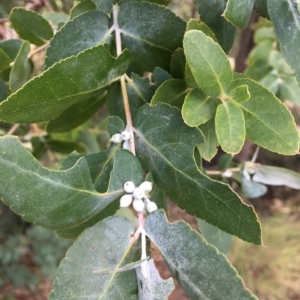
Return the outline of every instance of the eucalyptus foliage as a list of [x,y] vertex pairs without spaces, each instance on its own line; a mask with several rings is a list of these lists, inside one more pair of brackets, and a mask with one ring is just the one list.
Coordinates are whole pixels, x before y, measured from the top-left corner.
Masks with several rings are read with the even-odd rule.
[[[258,64],[260,56],[252,54],[246,75],[234,73],[227,55],[232,46],[236,27],[243,30],[247,25],[253,8],[273,22],[275,32],[270,38],[257,41],[258,46],[270,53],[271,67],[285,74],[295,86],[300,77],[299,56],[300,15],[295,2],[290,0],[219,0],[215,1],[195,0],[201,21],[192,19],[187,23],[173,13],[167,6],[170,1],[84,0],[76,2],[69,16],[56,12],[40,14],[19,7],[13,9],[9,17],[10,23],[21,39],[0,41],[0,121],[7,123],[28,124],[39,122],[46,136],[30,136],[20,133],[21,139],[7,135],[0,138],[0,198],[14,211],[26,220],[54,230],[59,237],[76,239],[59,266],[50,296],[51,300],[74,299],[167,299],[174,288],[173,279],[163,280],[159,275],[152,260],[148,260],[151,254],[147,241],[156,246],[173,276],[191,299],[255,299],[226,257],[233,236],[257,245],[262,244],[260,223],[252,206],[245,203],[225,180],[229,177],[239,182],[247,196],[256,197],[266,192],[266,185],[286,185],[299,190],[299,174],[283,169],[246,162],[232,169],[231,156],[241,151],[246,139],[263,148],[284,155],[296,155],[299,150],[299,135],[290,110],[270,90],[256,81],[273,74],[263,55],[264,66]],[[107,148],[90,143],[90,135],[85,135],[86,147],[73,141],[61,141],[57,138],[72,134],[103,107],[107,107],[110,117],[106,127],[112,142]],[[115,214],[125,193],[124,183],[130,181],[135,188],[133,205],[139,218],[138,228],[131,221]],[[201,234],[193,229],[184,221],[169,223],[166,216],[166,202],[167,196],[182,209],[197,218]],[[46,169],[37,159],[46,151],[55,151],[69,154],[58,170]],[[220,160],[219,180],[211,179],[202,167],[202,159],[209,161],[215,157],[219,146],[228,155]],[[46,49],[44,68],[38,76],[33,71],[33,52]],[[137,189],[144,181],[152,183],[152,190],[144,195],[141,212],[137,207]],[[283,56],[279,48],[273,49],[272,43],[277,36]],[[33,148],[32,154],[24,147],[29,139]],[[264,67],[264,73],[261,77],[258,67]],[[32,51],[30,45],[42,47]],[[84,153],[71,152],[74,148]]]

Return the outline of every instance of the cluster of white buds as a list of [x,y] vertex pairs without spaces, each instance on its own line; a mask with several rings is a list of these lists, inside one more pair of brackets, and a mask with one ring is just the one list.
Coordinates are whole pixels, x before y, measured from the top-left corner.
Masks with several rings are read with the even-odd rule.
[[130,141],[129,143],[130,136],[130,132],[126,130],[121,133],[114,134],[111,138],[110,141],[114,143],[119,143],[124,142],[123,144],[123,148],[129,150],[130,150]]
[[134,210],[138,212],[143,212],[146,208],[149,213],[153,212],[153,211],[157,210],[157,206],[154,202],[149,200],[146,194],[146,193],[151,191],[152,189],[152,183],[148,181],[143,182],[139,187],[135,187],[134,183],[130,181],[126,181],[124,185],[124,189],[128,194],[122,196],[120,200],[120,207],[128,207],[132,202]]

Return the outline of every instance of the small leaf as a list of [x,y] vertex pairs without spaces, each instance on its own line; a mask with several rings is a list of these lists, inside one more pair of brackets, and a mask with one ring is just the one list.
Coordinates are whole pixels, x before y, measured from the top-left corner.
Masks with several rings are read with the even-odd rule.
[[50,25],[47,20],[45,20],[42,16],[35,12],[31,10],[27,10],[23,8],[14,8],[11,13],[9,17],[13,27],[22,39],[27,40],[31,43],[40,46],[47,42],[46,41],[51,39],[53,35],[53,31]]
[[226,0],[216,0],[212,1],[202,0],[195,0],[198,7],[198,11],[200,15],[201,20],[206,23],[216,36],[223,50],[228,53],[232,46],[234,40],[235,30],[234,26],[228,22],[223,16],[224,11],[226,7]]
[[246,28],[250,18],[253,8],[255,0],[228,0],[226,5],[226,9],[224,13],[225,18],[236,27],[240,29],[242,29]]
[[245,139],[245,120],[243,115],[243,111],[236,105],[232,101],[228,101],[219,105],[217,109],[215,120],[216,134],[220,145],[225,152],[229,153],[234,154],[238,153],[241,149],[244,143]]
[[294,73],[290,66],[287,63],[280,52],[276,50],[272,50],[269,57],[269,62],[272,67],[279,73],[294,75]]
[[232,79],[232,71],[229,60],[226,55],[222,50],[221,47],[210,38],[205,35],[202,31],[197,31],[193,30],[187,32],[184,37],[184,42],[183,40],[185,54],[189,65],[197,83],[204,93],[210,96],[215,97],[225,94],[229,91]]
[[171,68],[170,73],[172,76],[172,77],[180,79],[184,79],[185,69],[185,65],[186,61],[184,53],[184,50],[181,48],[177,48],[172,55],[171,60]]
[[113,8],[113,5],[117,3],[119,1],[115,0],[92,0],[97,6],[98,7],[107,14],[110,15],[111,12]]
[[78,4],[73,7],[70,13],[70,19],[73,19],[81,14],[82,14],[86,12],[91,11],[96,9],[96,4],[91,0],[83,0],[85,1],[80,1]]
[[[16,213],[21,214],[24,219],[52,229],[67,229],[78,225],[89,220],[96,215],[124,193],[123,186],[124,182],[130,180],[134,182],[142,180],[142,170],[138,160],[127,150],[118,150],[115,156],[114,167],[111,173],[110,181],[108,189],[105,193],[98,193],[94,188],[87,163],[84,158],[79,159],[73,167],[66,171],[51,171],[42,167],[22,145],[16,138],[7,136],[0,139],[0,164],[2,172],[0,174],[1,189],[0,194],[4,202],[12,208]],[[17,183],[18,189],[14,189]]]
[[233,238],[232,236],[214,226],[211,225],[203,220],[199,219],[197,219],[197,224],[203,237],[205,238],[208,243],[214,245],[219,251],[225,255],[229,252],[230,249],[232,244]]
[[161,86],[157,89],[152,99],[151,100],[151,105],[154,105],[158,103],[167,103],[171,105],[176,107],[181,108],[182,105],[185,97],[188,91],[186,82],[184,80],[178,79],[170,79],[165,81],[164,81]]
[[0,71],[3,71],[9,68],[10,66],[10,59],[2,49],[0,49]]
[[137,156],[141,162],[145,170],[152,173],[155,181],[177,205],[190,214],[201,218],[223,230],[229,233],[237,236],[247,241],[260,244],[260,227],[252,207],[245,205],[237,195],[226,185],[211,179],[207,177],[199,171],[194,159],[194,146],[204,141],[203,137],[198,128],[192,128],[187,126],[181,118],[180,110],[165,104],[158,104],[152,107],[147,104],[140,108],[134,120],[136,148]]
[[247,177],[243,174],[241,174],[241,184],[242,190],[246,197],[251,198],[256,198],[262,196],[267,193],[267,188],[265,185],[258,183]]
[[264,86],[266,88],[272,92],[276,95],[279,89],[279,88],[281,81],[281,80],[273,71],[271,72],[265,76],[260,80],[260,84]]
[[12,92],[16,91],[24,85],[27,81],[32,71],[32,65],[28,57],[28,55],[30,51],[30,46],[29,42],[24,41],[15,60],[15,61],[10,73],[9,85]]
[[286,155],[293,155],[298,153],[299,145],[299,138],[297,129],[292,116],[290,112],[284,104],[272,93],[256,82],[249,79],[237,79],[232,86],[237,86],[247,84],[251,97],[247,102],[237,103],[243,111],[246,127],[246,138],[254,143],[271,151]]
[[189,92],[186,97],[182,109],[182,116],[186,124],[191,127],[197,127],[200,125],[205,123],[214,117],[216,110],[217,105],[219,101],[218,99],[210,97],[204,94],[202,90],[197,88]]
[[170,67],[170,62],[172,54],[176,49],[182,45],[182,40],[186,25],[185,22],[168,9],[163,6],[146,2],[125,2],[121,2],[120,9],[118,16],[118,22],[122,32],[122,41],[124,44],[131,52],[135,62],[146,71],[152,71],[157,66],[169,71]]
[[85,100],[73,105],[67,109],[59,116],[55,119],[50,121],[47,125],[47,133],[60,132],[66,132],[72,130],[82,124],[93,116],[104,103],[106,99],[106,93],[107,95],[106,89],[102,89],[93,94],[92,96]]
[[255,182],[258,182],[269,185],[284,185],[290,187],[294,189],[300,189],[300,174],[291,170],[284,168],[269,166],[256,164],[254,167],[255,172],[252,178]]
[[300,82],[300,59],[299,55],[294,55],[297,53],[300,46],[300,17],[299,13],[297,9],[297,4],[292,1],[288,0],[268,0],[268,10],[272,21],[274,26],[275,33],[280,43],[280,47],[284,57],[295,72],[297,77],[297,81]]
[[155,265],[153,259],[151,259],[143,265],[147,268],[148,273],[148,277],[146,279],[141,270],[142,265],[137,268],[137,275],[139,291],[139,299],[142,300],[146,299],[157,300],[167,300],[169,295],[175,287],[172,277],[166,280],[164,280],[161,278]]
[[282,79],[282,83],[279,87],[278,97],[283,100],[288,100],[292,102],[298,106],[300,106],[300,99],[299,97],[300,93],[300,89],[299,85],[294,76],[287,76],[283,78]]
[[[86,230],[73,244],[62,261],[57,271],[50,296],[50,300],[75,299],[80,299],[84,298],[92,300],[101,299],[120,299],[120,294],[122,299],[137,300],[137,283],[135,270],[131,270],[124,272],[117,272],[121,267],[139,259],[140,251],[139,247],[130,236],[134,233],[134,226],[127,220],[120,217],[109,217]],[[94,274],[93,271],[102,270],[108,270],[114,271],[111,273]]]
[[215,41],[217,42],[217,40],[215,34],[211,30],[205,23],[200,21],[201,20],[194,19],[190,19],[187,25],[186,31],[193,30],[199,30],[206,34],[206,35],[210,37]]
[[[81,15],[65,24],[55,35],[47,49],[45,61],[45,70],[62,59],[75,55],[84,50],[95,46],[109,42],[111,36],[109,32],[109,21],[107,15],[99,11],[91,11]],[[87,32],[87,27],[88,29],[88,35]]]
[[220,299],[220,291],[222,291],[222,299],[226,300],[239,299],[256,299],[249,291],[244,288],[243,281],[238,275],[235,269],[232,268],[225,256],[217,251],[216,248],[210,245],[194,230],[186,223],[182,221],[171,223],[168,222],[165,215],[162,211],[157,211],[148,216],[145,223],[145,227],[147,235],[156,246],[160,252],[172,274],[191,299]]
[[42,14],[43,18],[44,18],[49,21],[50,21],[50,23],[54,28],[56,30],[63,24],[69,21],[69,15],[65,14],[66,13],[50,12],[46,12]]
[[9,57],[11,62],[14,61],[17,55],[22,44],[22,41],[18,39],[7,39],[9,40],[0,41],[0,49],[4,51],[7,56]]
[[200,154],[205,160],[210,161],[217,154],[218,148],[217,148],[219,144],[217,138],[215,128],[215,121],[216,120],[212,119],[211,120],[204,124],[200,125],[199,129],[200,129],[203,134],[205,138],[204,142],[197,145],[198,151],[199,149]]
[[235,88],[229,93],[229,97],[230,96],[232,101],[238,102],[242,102],[246,101],[250,99],[250,94],[247,85],[243,85]]
[[267,5],[267,0],[255,0],[254,7],[254,8],[261,16],[265,18],[270,19],[270,18]]
[[4,81],[0,79],[0,102],[1,102],[7,98],[8,94],[7,88],[6,85]]
[[126,51],[116,59],[111,56],[107,46],[99,46],[86,50],[78,55],[66,59],[56,64],[51,68],[28,82],[24,87],[14,94],[13,94],[5,101],[1,103],[0,110],[0,120],[13,123],[30,123],[50,120],[57,117],[70,106],[83,100],[89,97],[91,92],[104,87],[116,80],[125,72],[128,66],[130,58],[130,54]]

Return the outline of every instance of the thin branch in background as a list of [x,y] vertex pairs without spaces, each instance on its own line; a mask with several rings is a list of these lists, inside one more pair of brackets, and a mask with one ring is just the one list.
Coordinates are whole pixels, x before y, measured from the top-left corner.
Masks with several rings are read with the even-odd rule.
[[41,51],[48,47],[50,42],[48,40],[48,42],[41,46],[29,52],[31,53],[28,54],[28,58],[30,58]]
[[18,128],[20,124],[14,124],[7,133],[7,135],[13,135],[13,134]]
[[252,158],[251,161],[253,164],[256,160],[260,149],[260,147],[257,146]]

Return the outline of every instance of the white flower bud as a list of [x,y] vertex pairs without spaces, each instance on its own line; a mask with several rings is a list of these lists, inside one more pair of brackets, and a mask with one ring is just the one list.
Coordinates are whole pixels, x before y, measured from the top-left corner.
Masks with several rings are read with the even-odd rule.
[[125,181],[124,188],[125,192],[129,193],[133,193],[135,189],[135,186],[133,182],[131,181],[127,181],[126,183]]
[[222,175],[224,176],[222,177],[227,177],[228,178],[232,177],[233,173],[229,170],[226,170]]
[[123,140],[126,141],[130,139],[130,132],[126,130],[122,132],[121,135]]
[[146,206],[148,212],[150,213],[156,210],[157,210],[157,206],[156,203],[155,203],[151,201],[149,201]]
[[140,188],[138,186],[133,192],[133,196],[137,199],[142,199],[145,195],[144,191]]
[[131,204],[132,200],[132,193],[131,195],[129,194],[125,195],[123,195],[120,200],[120,207],[127,207]]
[[145,207],[145,205],[143,201],[139,199],[135,199],[133,202],[133,207],[135,210],[135,211],[139,212],[143,212]]
[[130,144],[129,140],[125,140],[127,141],[124,141],[122,148],[123,146],[123,149],[125,149],[130,151]]
[[141,189],[145,192],[150,192],[152,190],[153,184],[152,182],[146,181],[142,183],[139,187]]
[[115,134],[111,137],[110,141],[114,143],[119,143],[123,141],[121,134]]

